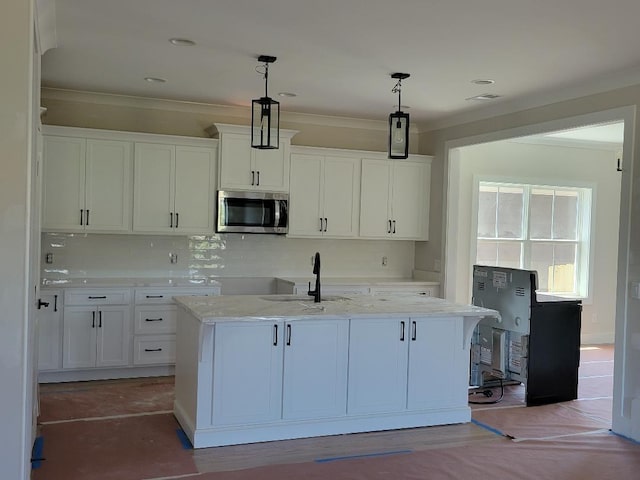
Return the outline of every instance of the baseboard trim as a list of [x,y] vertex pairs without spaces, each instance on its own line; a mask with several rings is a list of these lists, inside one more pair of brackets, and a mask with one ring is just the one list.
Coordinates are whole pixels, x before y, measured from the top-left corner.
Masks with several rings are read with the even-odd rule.
[[171,366],[157,366],[135,367],[108,369],[92,369],[65,371],[55,371],[39,372],[38,377],[39,383],[52,383],[77,381],[100,380],[162,376],[174,375],[175,368],[172,364]]

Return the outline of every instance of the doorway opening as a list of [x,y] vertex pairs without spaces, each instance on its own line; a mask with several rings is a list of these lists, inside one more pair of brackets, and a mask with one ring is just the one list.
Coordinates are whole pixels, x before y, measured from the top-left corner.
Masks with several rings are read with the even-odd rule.
[[[478,264],[537,270],[539,291],[581,300],[583,307],[578,398],[593,400],[592,406],[600,403],[600,412],[608,413],[608,427],[612,425],[615,330],[623,310],[615,279],[620,278],[619,266],[628,253],[617,248],[627,226],[619,224],[622,203],[628,200],[623,178],[625,121],[629,119],[622,111],[610,111],[581,117],[449,142],[446,149],[449,175],[447,211],[447,244],[444,290],[446,299],[469,303],[471,298],[473,264]],[[524,404],[524,386],[505,389],[505,405]]]

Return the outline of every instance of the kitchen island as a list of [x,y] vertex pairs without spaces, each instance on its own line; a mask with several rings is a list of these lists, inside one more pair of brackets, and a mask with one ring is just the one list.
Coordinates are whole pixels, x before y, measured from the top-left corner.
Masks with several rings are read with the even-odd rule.
[[497,311],[473,306],[452,304],[440,299],[413,294],[325,296],[320,304],[307,296],[283,295],[255,295],[207,297],[175,297],[178,305],[175,402],[174,413],[195,448],[327,435],[468,422],[472,416],[468,406],[469,348],[474,327],[481,318],[499,316]]

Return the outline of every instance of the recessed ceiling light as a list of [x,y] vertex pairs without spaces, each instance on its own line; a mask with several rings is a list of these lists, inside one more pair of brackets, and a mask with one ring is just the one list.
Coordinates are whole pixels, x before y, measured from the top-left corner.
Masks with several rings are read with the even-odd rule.
[[501,97],[501,95],[491,94],[486,93],[488,94],[483,94],[474,96],[472,97],[466,98],[466,100],[478,100],[482,101],[483,100],[492,100]]
[[162,78],[156,77],[145,77],[144,80],[150,83],[166,83],[167,80]]
[[490,85],[495,83],[495,81],[490,79],[475,79],[470,82],[479,85]]
[[297,94],[289,92],[280,92],[279,91],[278,96],[283,97],[296,97],[297,95]]
[[189,39],[181,38],[172,38],[168,41],[172,44],[178,46],[193,46],[197,43]]

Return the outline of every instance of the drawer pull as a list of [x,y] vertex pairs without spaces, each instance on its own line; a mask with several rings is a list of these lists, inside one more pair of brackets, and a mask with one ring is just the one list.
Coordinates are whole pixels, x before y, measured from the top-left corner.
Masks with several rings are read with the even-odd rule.
[[108,297],[104,296],[88,296],[88,299],[105,299]]
[[151,349],[145,348],[145,352],[158,352],[162,351],[162,348]]
[[161,317],[159,318],[145,318],[145,321],[148,322],[154,322],[163,321],[163,318]]
[[164,295],[146,295],[147,300],[148,299],[159,298],[164,298]]

